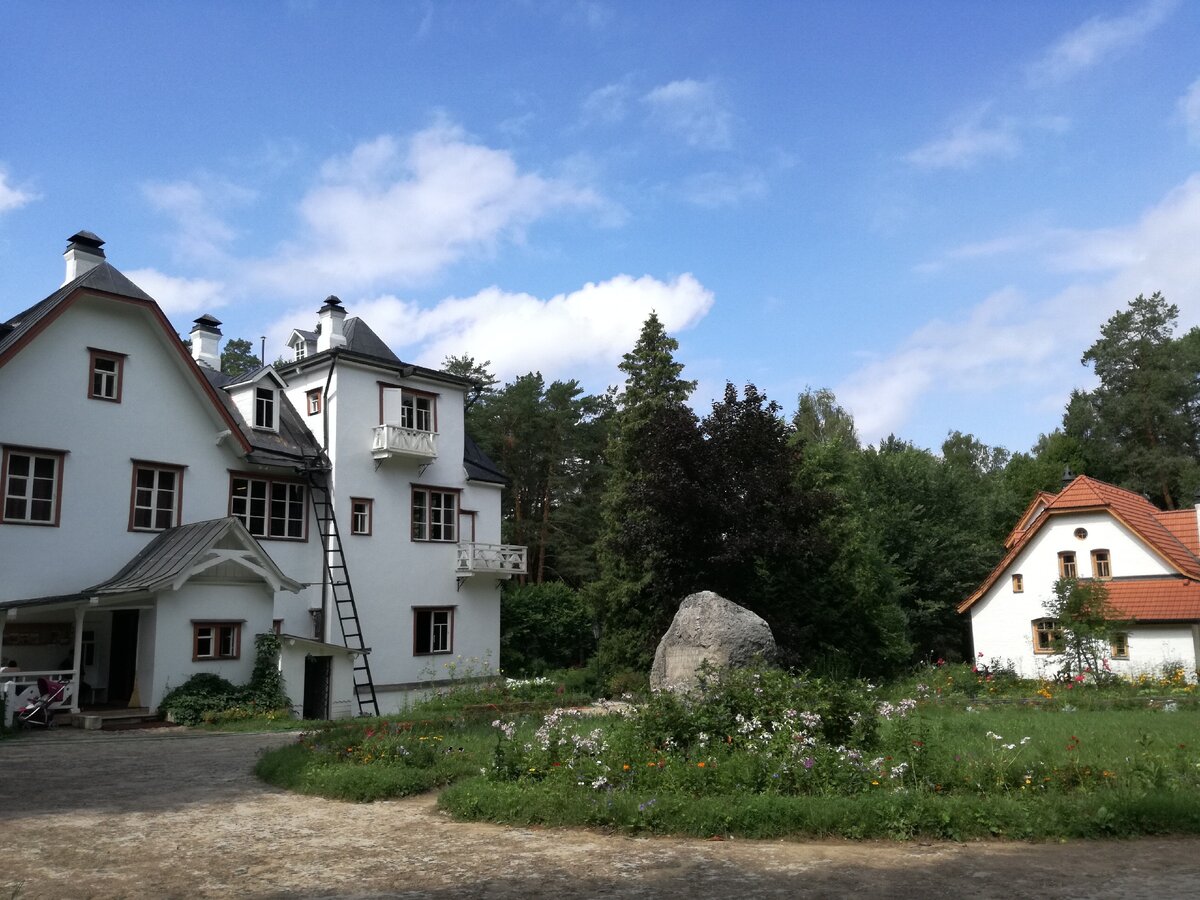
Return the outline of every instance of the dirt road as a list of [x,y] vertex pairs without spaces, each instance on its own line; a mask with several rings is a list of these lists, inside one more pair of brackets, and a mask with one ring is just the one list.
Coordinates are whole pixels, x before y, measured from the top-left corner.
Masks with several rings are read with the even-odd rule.
[[106,734],[63,730],[0,743],[0,900],[47,898],[353,898],[408,897],[485,898],[686,897],[690,900],[773,897],[972,897],[1171,898],[1200,897],[1200,839],[1152,839],[1109,843],[1035,844],[892,844],[888,843],[707,841],[611,836],[588,831],[515,829],[453,822],[438,812],[431,796],[361,806],[296,796],[261,785],[250,772],[257,752],[295,739],[285,735],[210,735],[178,729]]

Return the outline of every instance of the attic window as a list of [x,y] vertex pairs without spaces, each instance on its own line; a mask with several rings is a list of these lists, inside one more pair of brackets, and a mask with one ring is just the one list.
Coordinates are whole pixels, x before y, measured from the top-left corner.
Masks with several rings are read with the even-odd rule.
[[1084,528],[1081,527],[1074,530],[1074,537],[1080,540],[1085,540],[1088,536],[1088,531]]
[[254,427],[275,430],[275,408],[276,404],[275,391],[269,388],[258,387],[255,392],[255,404]]
[[1013,593],[1022,593],[1024,589],[1023,584],[1023,574],[1012,574],[1012,589]]
[[1109,551],[1102,549],[1092,550],[1091,556],[1092,570],[1093,577],[1097,579],[1109,579],[1112,577],[1111,572],[1111,563]]
[[105,400],[119,403],[121,399],[123,375],[124,354],[113,353],[89,347],[89,384],[88,397],[92,399]]
[[1058,554],[1059,560],[1059,573],[1061,578],[1068,579],[1073,579],[1077,577],[1077,569],[1076,556],[1074,552],[1062,552]]
[[300,361],[306,358],[307,352],[307,341],[301,340],[295,344],[295,361]]

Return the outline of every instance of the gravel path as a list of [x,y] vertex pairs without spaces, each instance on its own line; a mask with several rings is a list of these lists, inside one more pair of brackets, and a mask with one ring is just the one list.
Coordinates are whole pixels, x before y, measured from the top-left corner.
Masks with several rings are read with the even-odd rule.
[[250,774],[257,752],[295,739],[287,735],[217,735],[173,729],[108,734],[63,729],[0,743],[0,900],[47,898],[352,898],[407,897],[485,898],[686,897],[692,900],[773,897],[946,898],[1200,898],[1200,839],[1149,839],[1108,843],[1034,844],[1009,843],[931,844],[721,841],[625,837],[578,830],[538,830],[455,823],[437,811],[432,796],[358,806],[288,794],[263,785]]

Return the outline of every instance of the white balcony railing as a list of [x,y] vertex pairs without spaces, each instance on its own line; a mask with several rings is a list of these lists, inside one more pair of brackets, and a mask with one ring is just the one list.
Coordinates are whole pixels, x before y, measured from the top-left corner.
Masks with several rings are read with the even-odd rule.
[[437,433],[407,428],[397,424],[384,424],[373,427],[372,454],[377,461],[396,456],[401,456],[430,462],[437,457],[436,441]]
[[468,542],[458,543],[456,572],[460,576],[472,575],[478,573],[494,574],[507,577],[527,573],[527,547],[515,545]]

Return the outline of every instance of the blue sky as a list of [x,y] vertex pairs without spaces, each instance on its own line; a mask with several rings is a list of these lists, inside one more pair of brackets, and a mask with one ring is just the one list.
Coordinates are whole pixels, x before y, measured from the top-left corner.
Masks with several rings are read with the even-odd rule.
[[311,328],[324,296],[335,293],[408,360],[435,366],[449,353],[488,359],[504,380],[534,369],[549,377],[577,377],[594,392],[620,380],[616,366],[653,308],[676,337],[702,413],[727,382],[756,384],[790,413],[805,386],[833,388],[869,442],[891,433],[935,449],[953,428],[1019,451],[1058,425],[1070,388],[1091,383],[1079,359],[1105,319],[1137,294],[1163,290],[1187,327],[1200,322],[1200,4],[1173,2],[600,2],[311,2],[60,5],[14,2],[0,11],[0,319],[34,303],[61,283],[65,238],[82,227],[103,236],[110,260],[160,301],[182,333],[201,312],[218,316],[227,337],[266,338],[273,359],[293,327]]

